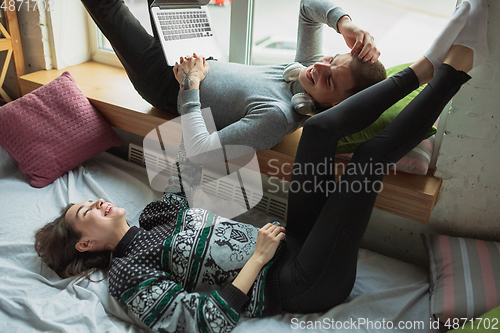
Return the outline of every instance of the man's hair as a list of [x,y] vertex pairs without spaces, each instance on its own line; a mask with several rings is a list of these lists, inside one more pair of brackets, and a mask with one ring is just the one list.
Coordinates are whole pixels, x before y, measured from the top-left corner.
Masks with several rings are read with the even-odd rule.
[[382,81],[387,78],[386,70],[382,63],[378,60],[374,63],[364,61],[358,58],[358,53],[352,55],[352,60],[350,66],[351,74],[354,80],[354,87],[346,91],[347,97],[349,97],[377,83]]

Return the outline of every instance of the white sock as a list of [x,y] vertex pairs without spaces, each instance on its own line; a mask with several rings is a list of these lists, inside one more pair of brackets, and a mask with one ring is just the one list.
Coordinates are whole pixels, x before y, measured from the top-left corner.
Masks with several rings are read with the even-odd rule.
[[465,26],[459,34],[454,43],[455,44],[466,46],[474,51],[473,67],[476,67],[482,64],[487,60],[489,53],[487,42],[488,9],[488,5],[486,0],[467,0],[471,6]]
[[444,29],[436,39],[428,51],[424,55],[434,66],[435,73],[444,60],[449,50],[454,43],[457,37],[465,25],[467,21],[468,14],[471,6],[469,2],[465,1],[456,8],[450,20]]

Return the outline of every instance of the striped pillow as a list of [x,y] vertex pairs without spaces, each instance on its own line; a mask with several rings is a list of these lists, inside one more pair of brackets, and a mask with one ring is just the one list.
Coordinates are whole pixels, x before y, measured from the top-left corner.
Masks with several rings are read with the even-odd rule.
[[500,256],[500,243],[473,239],[461,238],[438,235],[423,235],[430,261],[430,274],[431,310],[433,315],[444,323],[449,319],[460,318],[474,319],[500,305]]

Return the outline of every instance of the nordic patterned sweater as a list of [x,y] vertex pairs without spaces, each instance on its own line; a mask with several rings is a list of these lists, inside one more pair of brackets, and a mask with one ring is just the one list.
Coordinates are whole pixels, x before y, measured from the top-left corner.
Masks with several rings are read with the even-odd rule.
[[273,262],[268,263],[261,271],[247,296],[231,284],[238,273],[253,253],[256,243],[258,229],[250,225],[225,219],[203,209],[189,209],[186,197],[179,193],[165,193],[160,201],[150,203],[144,210],[139,221],[142,228],[132,227],[118,244],[114,252],[115,256],[109,274],[109,293],[121,303],[132,318],[137,319],[155,331],[164,332],[230,332],[237,324],[240,314],[253,317],[262,316],[265,307],[264,294],[267,273]]

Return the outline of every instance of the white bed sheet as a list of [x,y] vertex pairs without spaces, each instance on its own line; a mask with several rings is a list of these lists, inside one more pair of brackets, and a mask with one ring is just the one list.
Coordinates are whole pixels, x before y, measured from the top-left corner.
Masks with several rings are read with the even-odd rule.
[[[145,169],[106,153],[101,154],[62,176],[52,184],[42,189],[32,188],[4,149],[0,148],[0,332],[142,332],[140,328],[133,324],[115,300],[108,295],[106,280],[96,283],[81,278],[61,279],[41,262],[33,247],[33,232],[57,216],[60,209],[70,202],[77,202],[102,197],[126,209],[129,222],[133,225],[137,225],[138,216],[147,203],[160,197],[161,193],[152,191],[149,186]],[[328,332],[332,323],[343,322],[349,326],[337,332],[391,332],[396,331],[427,332],[429,323],[429,301],[427,273],[421,268],[365,250],[360,250],[357,280],[348,302],[336,307],[325,313],[302,316],[290,314],[261,319],[242,319],[234,332]],[[397,324],[422,321],[426,327],[397,330]],[[383,329],[383,321],[392,321],[395,329]],[[103,273],[95,273],[92,279],[100,280]],[[360,320],[369,321],[367,326],[359,326]]]

